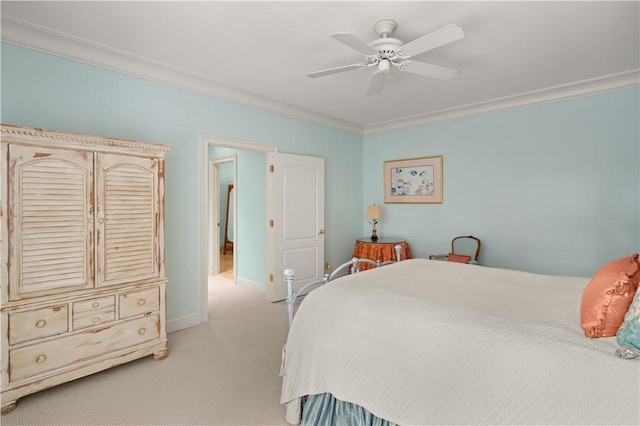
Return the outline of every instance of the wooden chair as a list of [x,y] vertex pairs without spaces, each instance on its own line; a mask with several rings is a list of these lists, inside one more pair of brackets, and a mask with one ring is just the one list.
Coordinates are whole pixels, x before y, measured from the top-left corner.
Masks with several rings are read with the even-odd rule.
[[455,261],[463,263],[478,264],[478,258],[481,246],[481,240],[475,237],[470,235],[468,236],[459,236],[454,238],[451,243],[451,252],[448,254],[442,254],[430,255],[428,259]]

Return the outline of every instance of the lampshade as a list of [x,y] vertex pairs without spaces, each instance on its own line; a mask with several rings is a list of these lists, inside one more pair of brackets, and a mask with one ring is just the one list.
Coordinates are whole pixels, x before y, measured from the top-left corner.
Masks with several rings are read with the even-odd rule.
[[377,219],[382,218],[382,212],[380,206],[374,204],[368,206],[366,211],[365,214],[365,218],[370,219]]

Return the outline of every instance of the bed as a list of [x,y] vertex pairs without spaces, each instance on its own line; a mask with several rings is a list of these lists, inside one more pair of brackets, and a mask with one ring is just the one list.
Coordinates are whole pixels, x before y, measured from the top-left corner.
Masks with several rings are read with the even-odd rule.
[[296,311],[283,353],[281,402],[287,406],[287,421],[291,424],[300,424],[304,401],[321,401],[319,406],[304,406],[319,419],[335,419],[321,407],[329,404],[326,397],[371,414],[374,424],[394,423],[403,425],[460,424],[640,424],[640,361],[618,358],[614,353],[618,346],[614,337],[594,339],[586,338],[580,324],[580,299],[589,278],[543,275],[503,269],[424,259],[412,259],[342,277],[312,291]]

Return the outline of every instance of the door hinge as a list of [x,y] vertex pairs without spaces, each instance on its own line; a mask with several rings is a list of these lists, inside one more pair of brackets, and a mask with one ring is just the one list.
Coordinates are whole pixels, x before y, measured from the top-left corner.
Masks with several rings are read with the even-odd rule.
[[269,167],[269,171],[272,173],[274,173],[275,169],[274,165],[270,165]]
[[275,224],[274,222],[275,221],[271,219],[269,222],[269,226],[272,228],[273,228]]
[[273,274],[269,274],[269,281],[272,282],[274,281],[274,276]]

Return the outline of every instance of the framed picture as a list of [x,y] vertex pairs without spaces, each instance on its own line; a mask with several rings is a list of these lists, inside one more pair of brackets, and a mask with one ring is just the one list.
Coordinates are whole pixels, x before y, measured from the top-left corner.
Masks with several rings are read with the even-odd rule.
[[443,175],[442,156],[433,156],[427,157],[388,161],[384,161],[384,203],[443,203],[442,177]]

